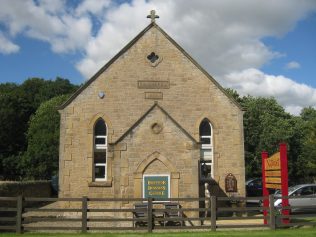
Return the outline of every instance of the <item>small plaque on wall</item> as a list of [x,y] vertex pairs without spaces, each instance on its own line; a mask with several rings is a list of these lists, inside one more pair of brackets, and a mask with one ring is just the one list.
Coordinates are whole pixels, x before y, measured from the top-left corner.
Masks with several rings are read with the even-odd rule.
[[145,99],[163,100],[161,99],[163,99],[163,93],[161,92],[145,92]]
[[231,173],[230,173],[226,176],[225,181],[225,191],[228,192],[237,192],[237,180],[233,174]]
[[170,84],[169,81],[138,81],[137,85],[138,87],[138,89],[168,89],[170,88]]

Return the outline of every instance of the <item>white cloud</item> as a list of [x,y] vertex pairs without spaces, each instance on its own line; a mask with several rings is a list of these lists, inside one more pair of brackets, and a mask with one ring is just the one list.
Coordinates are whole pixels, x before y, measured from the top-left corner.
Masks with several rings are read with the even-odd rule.
[[78,70],[85,76],[88,78],[98,71],[101,66],[103,65],[112,57],[134,37],[148,24],[148,20],[146,20],[145,16],[153,6],[151,5],[147,5],[142,1],[134,1],[131,5],[126,3],[115,7],[108,13],[107,17],[108,21],[102,25],[96,37],[92,37],[86,47],[86,56],[77,65]]
[[110,5],[111,1],[112,0],[85,0],[76,8],[75,12],[78,16],[86,14],[91,14],[99,16],[103,14],[104,14],[104,10]]
[[49,41],[51,42],[53,51],[57,52],[62,53],[70,51],[80,50],[89,42],[91,35],[92,24],[88,17],[84,17],[77,19],[67,15],[62,17],[62,22],[63,20],[65,30],[67,30],[67,33],[63,35],[55,37]]
[[[285,0],[274,1],[270,0],[266,1],[240,0],[231,1],[177,0],[167,0],[163,1],[155,0],[150,1],[140,0],[134,0],[130,4],[126,3],[118,6],[110,6],[106,14],[106,19],[96,36],[92,37],[85,50],[87,56],[78,63],[78,69],[88,78],[99,69],[99,66],[111,58],[149,22],[145,17],[151,9],[155,9],[160,17],[157,21],[160,26],[178,42],[204,67],[216,77],[224,75],[232,71],[236,71],[254,67],[259,68],[270,60],[281,55],[281,53],[273,51],[260,40],[268,36],[280,37],[293,28],[298,20],[303,18],[312,10],[316,10],[316,2],[308,0],[298,2]],[[91,61],[95,62],[95,67],[91,67]]]
[[301,66],[298,62],[294,61],[292,61],[288,63],[285,65],[286,70],[287,69],[299,69]]
[[67,0],[38,0],[39,6],[47,12],[48,12],[52,14],[59,13],[64,11],[65,7],[64,8],[65,2]]
[[1,34],[1,31],[0,34],[0,53],[6,54],[10,54],[18,52],[20,48],[19,47],[19,46],[13,43]]
[[66,2],[62,0],[51,1],[43,0],[38,1],[37,5],[35,1],[29,0],[18,1],[2,0],[0,11],[0,23],[3,23],[8,30],[8,33],[13,37],[19,34],[32,38],[38,39],[49,43],[54,52],[65,53],[77,50],[83,50],[85,46],[88,42],[91,36],[92,23],[90,18],[85,16],[77,17],[66,11]]
[[280,37],[294,28],[297,21],[303,18],[311,11],[316,9],[316,1],[303,1],[299,2],[283,0],[277,1],[264,1],[242,0],[234,1],[233,6],[231,1],[208,1],[172,0],[160,1],[156,0],[150,1],[136,0],[128,4],[110,8],[106,16],[108,20],[104,22],[97,35],[91,39],[86,48],[86,55],[77,65],[78,70],[88,78],[93,74],[112,57],[148,23],[145,18],[150,9],[155,9],[160,18],[156,21],[172,37],[208,71],[225,86],[237,89],[240,93],[261,96],[274,96],[289,112],[297,114],[303,106],[316,106],[316,96],[315,89],[299,83],[283,76],[266,75],[258,69],[271,59],[282,56],[282,53],[273,51],[260,40],[266,36]]
[[247,69],[240,72],[229,73],[222,78],[222,81],[225,86],[232,88],[236,88],[240,94],[245,95],[250,95],[268,97],[272,96],[276,98],[280,104],[284,106],[287,111],[296,114],[298,114],[303,107],[310,106],[316,107],[316,89],[306,85],[298,83],[290,79],[283,76],[277,76],[265,74],[261,71],[257,69],[251,68],[252,69]]
[[[0,17],[0,23],[12,39],[18,35],[24,36],[41,40],[50,44],[53,51],[58,53],[81,52],[83,57],[75,66],[87,79],[96,72],[147,25],[151,21],[145,18],[153,8],[160,17],[157,23],[208,71],[225,85],[229,85],[243,93],[255,92],[259,95],[265,96],[274,95],[290,111],[295,111],[302,106],[315,105],[315,93],[313,88],[297,83],[291,79],[280,76],[266,75],[258,69],[275,57],[279,57],[284,52],[276,52],[263,43],[262,38],[267,37],[281,37],[294,28],[297,22],[305,17],[312,11],[316,11],[316,1],[312,0],[268,0],[264,1],[242,0],[221,1],[215,0],[133,0],[120,4],[113,0],[83,0],[76,3],[64,0],[1,0]],[[2,36],[0,40],[6,43],[1,44],[0,52],[13,52],[17,52],[20,47]],[[297,62],[289,62],[287,68],[296,68],[300,66]],[[268,85],[269,91],[265,89]]]

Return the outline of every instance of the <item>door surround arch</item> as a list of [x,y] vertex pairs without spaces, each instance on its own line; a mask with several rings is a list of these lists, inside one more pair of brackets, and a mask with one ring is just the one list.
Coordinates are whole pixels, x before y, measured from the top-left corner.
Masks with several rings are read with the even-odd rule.
[[142,198],[143,194],[142,195],[143,189],[143,177],[144,173],[148,166],[150,166],[154,161],[158,160],[164,164],[167,168],[170,174],[170,196],[171,198],[175,198],[179,197],[179,185],[180,173],[178,172],[177,171],[175,167],[170,160],[159,153],[159,152],[155,151],[140,163],[134,173],[134,197],[137,198]]

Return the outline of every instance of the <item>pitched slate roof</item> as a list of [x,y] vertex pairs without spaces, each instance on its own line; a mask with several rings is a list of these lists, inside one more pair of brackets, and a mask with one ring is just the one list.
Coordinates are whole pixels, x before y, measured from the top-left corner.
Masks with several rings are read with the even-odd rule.
[[122,136],[117,139],[113,144],[117,144],[121,141],[135,128],[146,118],[148,114],[156,108],[160,109],[177,127],[191,140],[196,144],[198,144],[198,143],[190,134],[190,133],[185,130],[176,120],[172,118],[170,114],[163,109],[158,103],[159,102],[155,102],[147,111],[126,131],[124,132]]
[[244,110],[243,109],[239,103],[225,91],[223,87],[205,70],[177,43],[163,30],[154,22],[152,22],[133,39],[121,50],[107,63],[83,85],[63,104],[57,109],[61,110],[64,109],[86,88],[95,80],[112,64],[123,54],[133,46],[143,35],[153,27],[154,27],[162,33],[170,42],[190,60],[199,70],[219,88],[240,110]]

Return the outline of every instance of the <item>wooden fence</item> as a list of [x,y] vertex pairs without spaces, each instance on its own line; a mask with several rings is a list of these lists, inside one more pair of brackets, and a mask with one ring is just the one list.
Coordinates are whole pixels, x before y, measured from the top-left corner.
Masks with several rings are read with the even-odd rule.
[[[266,228],[275,229],[279,227],[286,227],[308,225],[316,225],[316,212],[300,214],[283,215],[280,207],[274,207],[275,196],[269,195],[270,207],[254,206],[245,205],[249,201],[253,201],[262,202],[263,197],[250,198],[242,197],[235,198],[225,197],[217,197],[213,196],[209,199],[201,198],[180,198],[162,199],[158,200],[150,198],[146,199],[139,198],[131,199],[90,198],[86,197],[78,198],[36,198],[17,196],[19,197],[0,197],[0,231],[14,231],[19,234],[28,231],[46,230],[63,231],[80,231],[84,233],[91,230],[105,231],[110,230],[139,230],[151,232],[156,229],[208,229],[212,231],[223,228]],[[290,206],[282,209],[294,210],[300,207],[295,206]],[[307,208],[316,208],[316,196],[313,200],[315,206],[310,206]],[[268,212],[265,218],[262,211]],[[263,224],[266,217],[268,224]],[[207,206],[205,209],[205,203],[211,203]],[[303,198],[311,199],[311,197],[298,197]],[[282,197],[291,199],[296,197]]]

